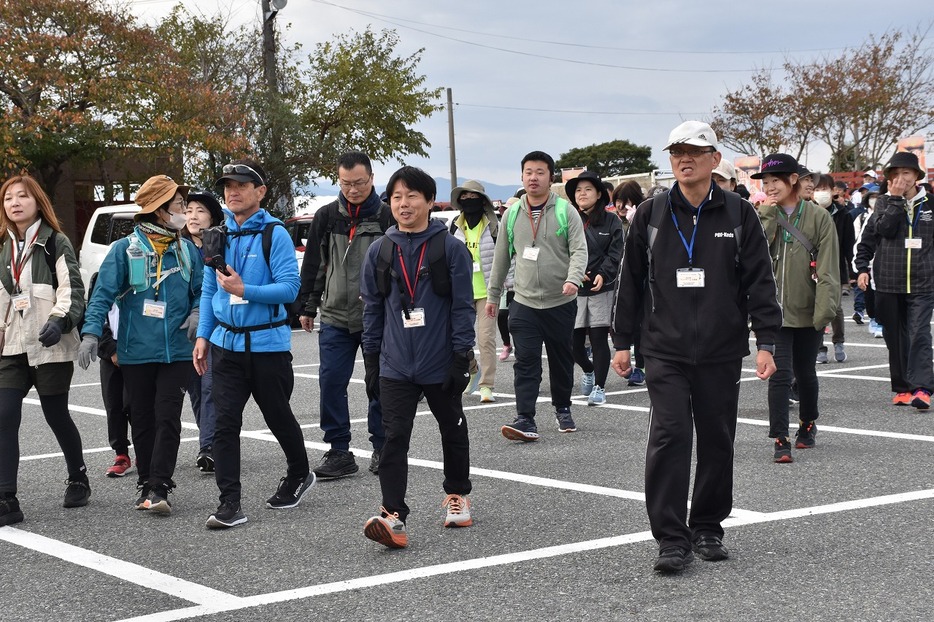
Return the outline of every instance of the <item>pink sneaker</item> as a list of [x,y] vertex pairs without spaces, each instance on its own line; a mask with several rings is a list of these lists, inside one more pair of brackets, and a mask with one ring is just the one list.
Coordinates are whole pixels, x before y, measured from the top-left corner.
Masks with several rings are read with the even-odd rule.
[[499,361],[504,361],[508,359],[512,351],[512,345],[504,345],[500,354],[498,358]]

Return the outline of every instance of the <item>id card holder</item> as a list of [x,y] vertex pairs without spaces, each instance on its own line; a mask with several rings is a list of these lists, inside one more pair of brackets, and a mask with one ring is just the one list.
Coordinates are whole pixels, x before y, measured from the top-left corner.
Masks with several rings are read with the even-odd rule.
[[481,271],[481,267],[479,263],[480,262],[473,262],[473,273],[476,273]]
[[522,258],[531,261],[537,261],[539,255],[540,249],[539,247],[527,246],[523,248]]
[[31,304],[30,297],[28,293],[22,293],[12,296],[12,305],[14,310],[17,311],[24,312],[31,308]]
[[407,319],[404,312],[402,313],[403,325],[404,328],[425,327],[425,312],[423,308],[416,308],[409,311],[409,316]]
[[699,268],[684,268],[676,270],[676,282],[678,288],[701,288],[705,287],[705,273],[703,269]]
[[922,238],[905,238],[905,249],[922,249]]
[[248,304],[248,301],[241,297],[230,293],[230,298],[229,305],[243,305]]
[[160,319],[164,319],[166,314],[166,301],[156,301],[149,299],[145,299],[143,307],[143,315],[146,317],[150,317]]

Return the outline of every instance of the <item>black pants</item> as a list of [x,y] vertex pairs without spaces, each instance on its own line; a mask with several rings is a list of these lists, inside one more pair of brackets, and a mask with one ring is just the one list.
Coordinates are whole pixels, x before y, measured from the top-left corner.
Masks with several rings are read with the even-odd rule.
[[129,412],[129,397],[126,393],[123,375],[121,368],[113,363],[109,358],[101,357],[100,362],[100,374],[102,395],[106,416],[109,441],[111,447],[117,455],[128,455],[130,442],[128,438],[130,417]]
[[181,413],[192,361],[179,361],[171,363],[151,363],[132,365],[121,365],[125,384],[130,400],[130,411],[132,434],[138,468],[138,482],[148,482],[151,486],[162,485],[171,485],[178,455],[181,429]]
[[463,413],[462,394],[442,391],[440,384],[423,385],[380,377],[380,399],[382,406],[382,417],[386,440],[380,456],[379,476],[384,508],[391,513],[397,513],[404,523],[410,511],[404,500],[407,489],[408,454],[414,421],[420,395],[423,393],[440,429],[444,472],[443,490],[448,494],[468,495],[472,489],[469,473],[469,447],[467,423]]
[[932,335],[930,325],[934,308],[934,293],[902,294],[875,292],[876,319],[883,327],[883,335],[889,354],[889,365],[892,391],[898,393],[924,389],[930,393],[934,388],[934,364],[932,364]]
[[774,360],[777,370],[769,379],[768,396],[770,427],[769,438],[785,438],[789,436],[789,396],[792,379],[797,381],[799,399],[799,419],[806,423],[817,419],[819,415],[818,407],[819,385],[816,370],[816,356],[823,339],[823,331],[817,331],[811,327],[793,328],[782,327],[776,339]]
[[533,309],[514,300],[510,306],[509,324],[515,348],[514,381],[518,414],[534,418],[542,377],[542,363],[541,354],[543,343],[547,352],[552,403],[555,407],[570,407],[573,382],[573,370],[572,339],[577,307],[576,300],[548,309]]
[[291,352],[251,353],[248,358],[244,352],[234,352],[212,344],[213,388],[216,417],[213,451],[216,481],[220,492],[220,501],[240,502],[241,496],[240,472],[241,468],[240,439],[244,408],[251,394],[260,409],[266,424],[285,454],[287,463],[287,476],[291,478],[303,478],[308,476],[310,470],[302,431],[289,404],[294,385]]
[[[645,356],[646,375],[653,380],[647,383],[651,403],[649,435],[646,453],[646,504],[652,532],[660,547],[675,546],[690,548],[691,539],[707,535],[724,535],[720,523],[729,516],[732,506],[733,474],[733,445],[736,427],[741,359],[725,363],[697,365]],[[694,429],[697,434],[697,461],[690,519],[687,523],[687,501],[690,478]]]
[[[27,392],[18,389],[0,388],[0,499],[5,495],[16,495],[19,458],[19,433],[22,417],[22,404]],[[64,454],[69,479],[85,479],[86,472],[80,435],[68,411],[68,393],[58,395],[39,395],[40,404],[47,423],[53,432]]]
[[[597,327],[573,329],[573,355],[575,363],[586,373],[595,372],[595,386],[605,388],[610,362],[610,350],[608,341],[609,327]],[[586,357],[586,339],[589,335],[590,340],[593,362]]]
[[508,321],[509,317],[509,308],[514,298],[514,291],[510,290],[506,292],[506,306],[499,309],[497,317],[497,322],[499,330],[504,346],[511,346],[509,327]]

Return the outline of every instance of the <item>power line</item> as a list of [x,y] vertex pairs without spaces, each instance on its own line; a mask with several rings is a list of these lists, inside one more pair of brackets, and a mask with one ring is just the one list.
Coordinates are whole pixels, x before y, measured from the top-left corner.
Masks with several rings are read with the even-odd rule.
[[467,107],[519,111],[570,114],[607,115],[632,116],[650,116],[654,115],[663,116],[679,116],[694,117],[709,114],[707,113],[685,112],[642,112],[608,111],[574,110],[529,108],[465,103],[456,102],[454,105]]

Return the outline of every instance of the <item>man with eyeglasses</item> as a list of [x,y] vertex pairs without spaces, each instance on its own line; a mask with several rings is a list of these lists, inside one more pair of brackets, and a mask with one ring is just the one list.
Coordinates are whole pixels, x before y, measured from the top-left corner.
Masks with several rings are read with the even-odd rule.
[[[216,422],[213,448],[216,480],[220,493],[220,504],[217,511],[208,518],[207,527],[213,529],[231,528],[248,521],[241,508],[240,457],[240,434],[245,403],[252,396],[262,412],[266,424],[286,455],[287,471],[276,491],[265,503],[268,509],[284,509],[296,507],[316,480],[310,470],[302,431],[289,404],[294,383],[291,349],[291,329],[286,306],[296,299],[300,282],[291,238],[279,221],[260,207],[267,191],[265,170],[254,160],[241,159],[223,167],[223,174],[215,183],[223,187],[226,206],[230,213],[226,219],[226,238],[222,256],[205,269],[201,303],[206,312],[201,314],[194,351],[194,365],[199,374],[207,372],[207,355],[210,347]],[[271,241],[267,254],[263,240],[266,227],[271,227]]]
[[[337,200],[319,209],[310,227],[302,268],[302,283],[299,298],[301,324],[305,331],[313,332],[315,318],[320,311],[319,352],[320,423],[325,442],[331,445],[314,473],[322,480],[349,476],[360,470],[350,449],[351,430],[347,391],[363,333],[363,304],[360,299],[360,277],[367,250],[394,222],[389,208],[374,190],[371,161],[365,153],[354,151],[341,155],[337,164],[338,182],[341,190]],[[385,439],[378,395],[368,393],[368,429],[373,449],[369,469],[374,474],[378,473],[380,455]]]
[[[681,572],[697,555],[707,561],[728,559],[721,523],[732,509],[733,447],[737,419],[740,375],[743,358],[748,355],[749,316],[757,339],[756,376],[765,380],[776,370],[773,358],[775,339],[782,321],[766,238],[752,205],[714,183],[711,176],[721,159],[715,134],[708,124],[690,120],[672,130],[666,147],[676,182],[672,189],[640,205],[632,222],[621,267],[614,316],[616,354],[612,366],[621,377],[631,374],[630,349],[636,320],[641,319],[641,350],[644,355],[651,407],[645,481],[646,504],[652,532],[660,548],[654,569],[659,572]],[[687,513],[694,429],[697,434],[697,464],[689,523]]]

